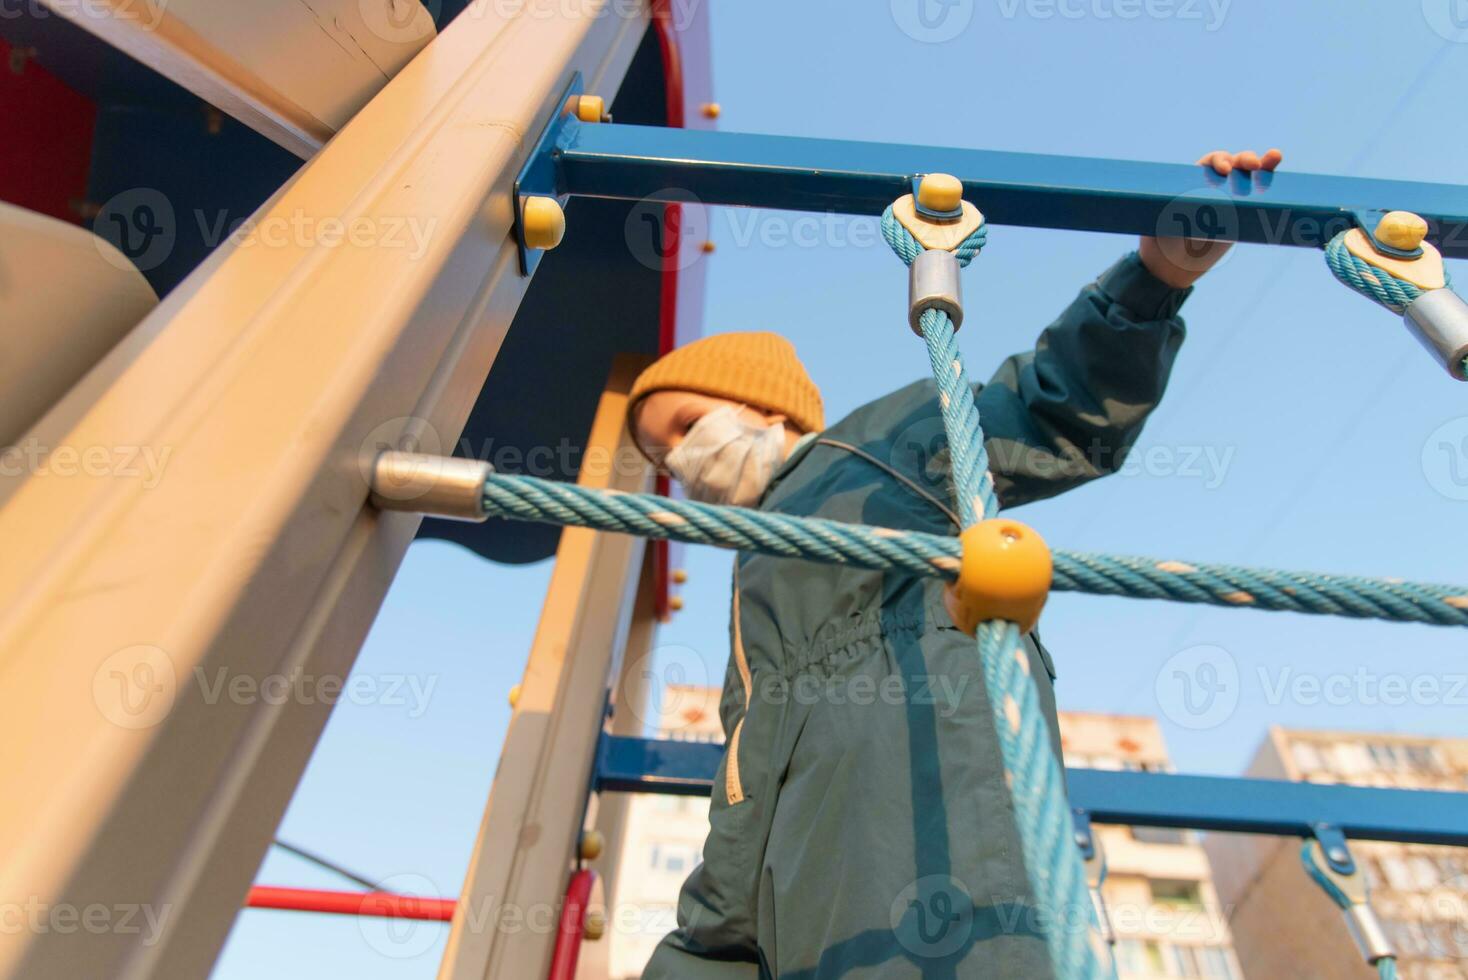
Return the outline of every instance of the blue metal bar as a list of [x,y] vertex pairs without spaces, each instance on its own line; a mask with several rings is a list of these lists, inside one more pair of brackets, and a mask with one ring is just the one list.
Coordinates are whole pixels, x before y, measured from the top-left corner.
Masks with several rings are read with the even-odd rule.
[[[1311,837],[1325,824],[1352,839],[1468,846],[1468,793],[1330,786],[1267,780],[1069,768],[1067,776],[1071,805],[1097,823]],[[596,781],[597,790],[708,796],[724,749],[720,744],[604,736],[599,748]]]
[[1412,210],[1430,221],[1430,238],[1446,256],[1468,258],[1468,186],[1286,173],[1218,176],[1206,167],[1021,153],[607,124],[574,124],[556,155],[560,193],[622,199],[660,199],[809,211],[877,214],[908,189],[913,175],[940,170],[962,178],[968,196],[994,224],[1134,234],[1160,234],[1321,248],[1339,231],[1355,226],[1355,210]]

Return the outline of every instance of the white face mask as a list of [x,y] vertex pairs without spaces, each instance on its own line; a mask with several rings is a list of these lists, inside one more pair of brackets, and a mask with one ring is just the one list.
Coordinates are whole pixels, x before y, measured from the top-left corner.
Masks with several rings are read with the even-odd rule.
[[694,424],[679,445],[667,454],[663,464],[681,484],[691,499],[707,503],[753,506],[759,501],[784,457],[786,437],[783,424],[761,425],[745,422],[739,417],[740,407],[729,405],[711,411]]

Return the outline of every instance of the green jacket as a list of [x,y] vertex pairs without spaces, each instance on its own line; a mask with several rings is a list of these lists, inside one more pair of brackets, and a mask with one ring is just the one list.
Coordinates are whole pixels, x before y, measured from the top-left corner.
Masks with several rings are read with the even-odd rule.
[[[1043,938],[1044,914],[1031,901],[974,640],[953,627],[936,580],[743,553],[736,560],[731,633],[733,652],[720,709],[728,743],[714,789],[704,862],[689,878],[679,902],[679,926],[655,953],[644,978],[1025,978],[1050,976]],[[987,385],[975,388],[1000,501],[1009,508],[1059,493],[1117,468],[1163,393],[1185,330],[1176,313],[1187,295],[1155,279],[1132,253],[1086,287],[1030,351],[1007,359]],[[780,469],[761,503],[763,510],[956,535],[942,419],[933,382],[923,379],[863,407],[812,439],[805,439]],[[1053,664],[1036,641],[1026,650],[1054,734]]]

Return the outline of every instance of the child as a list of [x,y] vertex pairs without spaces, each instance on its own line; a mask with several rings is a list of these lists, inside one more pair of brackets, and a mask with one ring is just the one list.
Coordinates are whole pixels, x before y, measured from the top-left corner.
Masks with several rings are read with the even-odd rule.
[[[1042,935],[1057,911],[1033,908],[974,640],[953,627],[938,580],[742,553],[736,559],[731,620],[732,656],[720,708],[728,745],[715,781],[704,860],[683,886],[678,923],[650,960],[643,980],[942,977],[1023,980],[1053,976]],[[787,341],[769,332],[709,336],[666,355],[638,377],[629,400],[629,423],[639,447],[697,500],[949,535],[960,530],[951,499],[936,389],[930,379],[913,383],[825,428],[820,395]],[[1054,495],[1117,468],[1162,395],[1185,329],[1177,314],[1193,283],[1229,245],[1144,237],[1139,248],[1103,273],[1043,332],[1034,350],[1010,357],[975,395],[985,427],[997,494],[1006,508]],[[1027,653],[1056,754],[1060,753],[1049,655],[1032,635]],[[1218,171],[1275,169],[1280,153],[1215,153],[1198,162]]]

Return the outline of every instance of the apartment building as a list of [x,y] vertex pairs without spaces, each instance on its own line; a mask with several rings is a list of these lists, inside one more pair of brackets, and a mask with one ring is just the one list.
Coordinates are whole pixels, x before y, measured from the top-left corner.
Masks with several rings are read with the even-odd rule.
[[[1111,870],[1103,892],[1118,939],[1116,950],[1120,980],[1183,978],[1190,980],[1238,980],[1241,975],[1231,946],[1230,931],[1211,880],[1208,857],[1191,832],[1098,826],[1096,830]],[[610,932],[610,980],[636,979],[661,936],[675,925],[678,887],[699,859],[707,830],[707,799],[645,796],[632,800],[618,876],[618,927]],[[1159,727],[1152,718],[1101,714],[1062,712],[1062,735],[1069,765],[1164,772],[1171,768]],[[719,741],[722,737],[717,712],[719,688],[669,685],[659,707],[659,737]]]
[[[1364,964],[1337,909],[1301,869],[1299,840],[1252,836],[1211,834],[1206,844],[1220,895],[1229,908],[1239,959],[1249,978],[1291,977],[1327,980],[1376,977],[1376,972]],[[1371,888],[1372,904],[1398,954],[1399,976],[1405,980],[1468,980],[1468,850],[1441,846],[1352,841],[1351,852]],[[1468,739],[1445,739],[1393,734],[1295,730],[1272,727],[1249,768],[1248,775],[1283,780],[1431,790],[1468,790]]]

